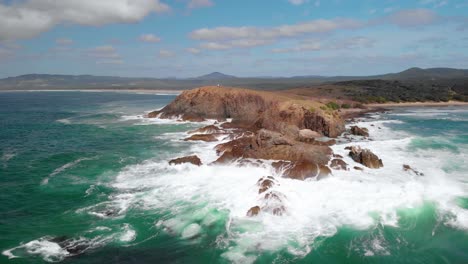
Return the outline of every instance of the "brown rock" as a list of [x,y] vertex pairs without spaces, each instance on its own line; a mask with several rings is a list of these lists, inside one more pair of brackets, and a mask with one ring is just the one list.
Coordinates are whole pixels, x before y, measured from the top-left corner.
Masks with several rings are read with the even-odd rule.
[[291,161],[304,160],[316,163],[317,164],[327,164],[332,153],[331,149],[327,146],[319,146],[295,141],[279,133],[266,130],[259,130],[254,137],[242,138],[226,143],[218,145],[216,148],[217,152],[222,154],[215,163],[222,163],[231,162],[240,158],[262,159],[271,160],[282,160]]
[[232,124],[228,123],[222,124],[223,129],[231,126],[255,129],[264,128],[296,137],[299,129],[309,129],[320,133],[329,137],[336,137],[344,131],[344,123],[340,116],[334,113],[333,114],[319,110],[310,111],[310,100],[300,100],[276,93],[270,92],[263,92],[236,88],[214,87],[204,87],[182,92],[175,100],[161,110],[154,113],[148,114],[148,117],[158,116],[161,118],[172,118],[182,115],[182,120],[195,121],[200,121],[206,119],[220,119],[233,118]]
[[351,126],[351,130],[350,128],[351,134],[365,137],[369,137],[369,133],[367,128],[361,128],[357,126]]
[[343,156],[342,156],[338,154],[333,154],[333,157],[339,159],[343,159]]
[[191,155],[193,156],[189,156],[175,159],[169,161],[169,164],[172,165],[176,165],[186,163],[190,163],[201,167],[202,163],[198,156],[194,155]]
[[353,168],[356,170],[363,171],[364,169],[360,167],[356,166]]
[[264,178],[260,179],[258,184],[260,188],[259,189],[259,194],[260,194],[275,186],[275,182],[271,179],[262,179]]
[[193,135],[188,138],[184,139],[184,141],[197,141],[214,142],[219,140],[212,134],[196,134],[194,135]]
[[330,164],[330,166],[332,169],[341,170],[347,170],[347,163],[345,162],[341,159],[333,159]]
[[409,172],[407,171],[412,172],[415,174],[419,176],[424,176],[424,174],[414,169],[410,166],[405,164],[404,166],[403,164],[403,170]]
[[154,118],[158,117],[158,115],[162,112],[158,111],[154,111],[147,114],[148,119],[149,118]]
[[280,216],[282,216],[285,212],[286,210],[284,206],[279,206],[272,209],[272,211],[273,215]]
[[182,121],[197,122],[202,122],[207,120],[200,115],[192,113],[184,113],[181,118]]
[[291,166],[285,169],[283,176],[288,178],[300,180],[304,180],[308,178],[315,178],[319,179],[323,178],[327,176],[331,173],[330,169],[325,165],[321,165],[306,161],[301,161],[297,162],[293,162]]
[[283,194],[278,192],[272,191],[270,191],[265,194],[263,198],[266,200],[274,201],[278,203],[281,203],[285,197],[284,196]]
[[218,133],[222,130],[216,126],[212,125],[208,125],[210,126],[206,126],[192,131],[187,132],[190,134],[211,134]]
[[279,173],[281,172],[291,165],[291,162],[289,161],[278,161],[276,162],[272,162],[272,167]]
[[261,210],[259,206],[255,206],[251,208],[250,208],[247,213],[247,216],[251,217],[256,216],[260,213]]
[[360,147],[354,146],[350,150],[349,154],[353,160],[364,165],[365,166],[369,168],[376,169],[382,167],[383,167],[383,163],[381,159],[369,150],[367,149],[361,149]]
[[319,138],[323,136],[319,133],[315,131],[313,131],[309,129],[301,129],[299,131],[297,140],[303,142],[307,143],[311,143],[315,142],[316,138]]

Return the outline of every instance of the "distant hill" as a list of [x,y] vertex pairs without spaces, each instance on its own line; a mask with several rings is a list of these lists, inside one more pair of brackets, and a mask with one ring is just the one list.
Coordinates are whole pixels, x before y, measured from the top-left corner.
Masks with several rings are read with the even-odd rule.
[[431,68],[427,69],[415,68],[411,68],[401,72],[370,76],[319,76],[315,75],[288,77],[238,77],[218,72],[215,72],[197,77],[184,79],[167,78],[163,79],[151,78],[134,78],[107,76],[79,75],[65,75],[31,74],[0,79],[0,90],[36,90],[40,89],[45,90],[55,90],[62,89],[66,90],[81,89],[144,89],[167,90],[184,90],[202,86],[217,85],[242,87],[263,90],[277,90],[308,87],[321,84],[360,80],[393,80],[408,81],[431,82],[443,83],[445,85],[455,85],[455,83],[467,83],[468,77],[468,70],[462,69],[440,68]]
[[218,72],[214,72],[209,74],[203,75],[192,79],[205,80],[219,80],[230,79],[237,78],[237,77],[232,75],[228,75]]

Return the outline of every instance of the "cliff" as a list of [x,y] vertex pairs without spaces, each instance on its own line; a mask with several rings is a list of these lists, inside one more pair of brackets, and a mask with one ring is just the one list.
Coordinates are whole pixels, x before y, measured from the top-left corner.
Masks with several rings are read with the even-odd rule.
[[287,94],[276,92],[263,92],[236,88],[214,87],[204,87],[183,92],[171,103],[159,111],[149,113],[147,117],[172,118],[179,117],[183,120],[196,121],[201,121],[205,119],[214,119],[223,120],[232,117],[232,123],[240,127],[248,128],[255,131],[262,128],[283,133],[290,136],[297,136],[300,129],[309,129],[330,137],[336,137],[344,131],[344,122],[337,112],[327,109],[325,105],[317,101],[299,99]]

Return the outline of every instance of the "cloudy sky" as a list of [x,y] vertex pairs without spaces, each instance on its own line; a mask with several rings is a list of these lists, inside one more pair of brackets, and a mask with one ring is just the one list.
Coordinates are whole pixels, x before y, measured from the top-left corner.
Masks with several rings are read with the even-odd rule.
[[29,73],[110,75],[144,77],[192,77],[215,71],[241,76],[345,75],[366,75],[399,71],[411,67],[443,67],[468,68],[468,0],[326,0],[98,0],[0,0],[0,77],[14,76]]

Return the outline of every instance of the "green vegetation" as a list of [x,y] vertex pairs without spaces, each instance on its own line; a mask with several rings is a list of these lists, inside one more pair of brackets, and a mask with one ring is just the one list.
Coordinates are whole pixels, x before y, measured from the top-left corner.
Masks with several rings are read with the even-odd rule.
[[422,80],[414,81],[404,81],[370,80],[356,80],[336,83],[336,85],[343,86],[342,90],[346,96],[356,101],[363,103],[407,102],[429,101],[440,102],[445,102],[451,100],[468,101],[468,80],[437,81],[439,82]]
[[333,101],[329,102],[326,104],[327,108],[331,109],[332,110],[336,110],[340,109],[340,105],[335,102],[331,102]]
[[341,108],[346,109],[352,108],[352,106],[351,105],[347,103],[343,103],[341,106]]

